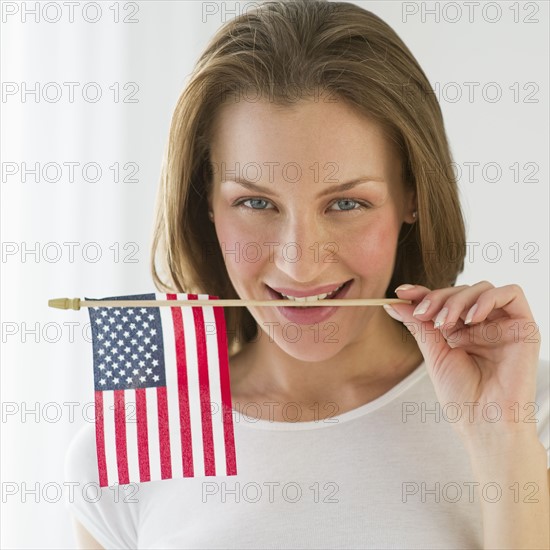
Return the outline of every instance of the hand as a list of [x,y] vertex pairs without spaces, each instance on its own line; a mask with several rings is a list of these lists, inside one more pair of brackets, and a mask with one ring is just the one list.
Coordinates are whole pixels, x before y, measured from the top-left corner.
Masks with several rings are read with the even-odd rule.
[[[487,433],[496,434],[536,433],[536,384],[540,347],[540,334],[522,289],[514,284],[496,288],[486,280],[470,286],[464,285],[433,290],[417,285],[410,289],[396,290],[398,298],[411,300],[412,304],[392,304],[393,309],[402,317],[402,321],[417,341],[442,409],[448,403],[457,404],[449,408],[449,417],[458,415],[454,407],[460,407],[462,415],[453,425],[462,437]],[[413,315],[414,310],[424,299],[430,302],[425,312]],[[441,324],[435,328],[438,320]]]

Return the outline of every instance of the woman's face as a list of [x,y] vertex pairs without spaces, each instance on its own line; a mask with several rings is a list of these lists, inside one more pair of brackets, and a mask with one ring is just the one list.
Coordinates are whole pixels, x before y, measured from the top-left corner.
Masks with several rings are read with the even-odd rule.
[[[245,101],[224,105],[216,119],[211,146],[211,161],[214,169],[213,190],[209,199],[219,243],[231,281],[241,299],[282,299],[272,288],[287,295],[300,297],[326,293],[349,281],[335,298],[383,298],[393,272],[398,235],[403,222],[412,223],[414,206],[412,193],[405,193],[402,180],[401,161],[391,141],[384,137],[378,125],[358,114],[343,101],[300,102],[285,109],[267,101],[254,103]],[[265,334],[263,338],[301,361],[327,360],[348,345],[361,340],[367,332],[379,330],[390,319],[381,307],[334,307],[280,308],[259,306],[248,308]],[[346,189],[332,189],[354,181],[361,182]],[[240,184],[237,180],[249,180],[255,187]]]

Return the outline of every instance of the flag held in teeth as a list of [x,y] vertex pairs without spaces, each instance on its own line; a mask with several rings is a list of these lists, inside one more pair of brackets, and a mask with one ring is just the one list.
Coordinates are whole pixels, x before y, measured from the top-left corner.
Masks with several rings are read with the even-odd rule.
[[[237,475],[229,373],[228,352],[224,314],[222,306],[128,307],[98,307],[88,307],[92,331],[95,403],[96,446],[100,487],[184,477],[227,476]],[[167,294],[152,293],[104,298],[101,300],[171,300],[218,299],[204,294]]]

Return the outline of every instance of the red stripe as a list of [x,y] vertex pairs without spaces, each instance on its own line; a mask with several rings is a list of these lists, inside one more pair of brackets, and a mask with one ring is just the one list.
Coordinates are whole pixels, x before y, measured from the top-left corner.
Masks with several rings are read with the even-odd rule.
[[[177,369],[178,401],[179,405],[179,417],[181,437],[182,471],[184,477],[194,477],[194,472],[190,410],[188,386],[185,335],[181,307],[171,307],[174,332]],[[167,300],[177,300],[177,294],[166,294]]]
[[124,394],[124,390],[114,390],[114,405],[116,451],[118,472],[118,482],[121,484],[129,484],[126,432],[125,403]]
[[158,420],[160,457],[161,467],[161,479],[167,479],[172,478],[171,458],[169,428],[169,423],[167,397],[167,391],[166,386],[157,388]]
[[103,392],[95,390],[95,415],[96,437],[96,445],[98,465],[99,475],[99,483],[100,487],[108,486],[108,480],[106,460],[104,424]]
[[139,469],[141,482],[150,481],[150,472],[149,453],[148,436],[147,415],[146,388],[135,389],[136,395],[136,410],[137,428],[138,450]]
[[[207,350],[203,311],[202,307],[192,307],[195,327],[198,362],[198,370],[199,388],[201,408],[202,433],[205,476],[216,476],[215,465],[215,459],[211,410]],[[188,300],[198,299],[196,294],[188,294]]]
[[222,404],[225,448],[226,458],[226,475],[236,475],[237,471],[235,447],[233,423],[232,398],[231,399],[229,368],[228,353],[228,343],[226,337],[226,327],[223,307],[214,307],[214,312],[216,328],[220,374],[220,380]]

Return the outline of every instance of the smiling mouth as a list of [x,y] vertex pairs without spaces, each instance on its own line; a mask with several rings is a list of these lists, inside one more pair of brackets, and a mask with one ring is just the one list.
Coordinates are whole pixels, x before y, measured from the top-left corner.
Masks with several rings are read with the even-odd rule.
[[350,279],[337,287],[333,290],[328,293],[324,293],[322,294],[302,297],[298,297],[288,296],[277,291],[268,286],[269,290],[273,293],[277,295],[278,298],[294,302],[314,302],[316,301],[335,298],[339,293],[350,285],[353,279]]

